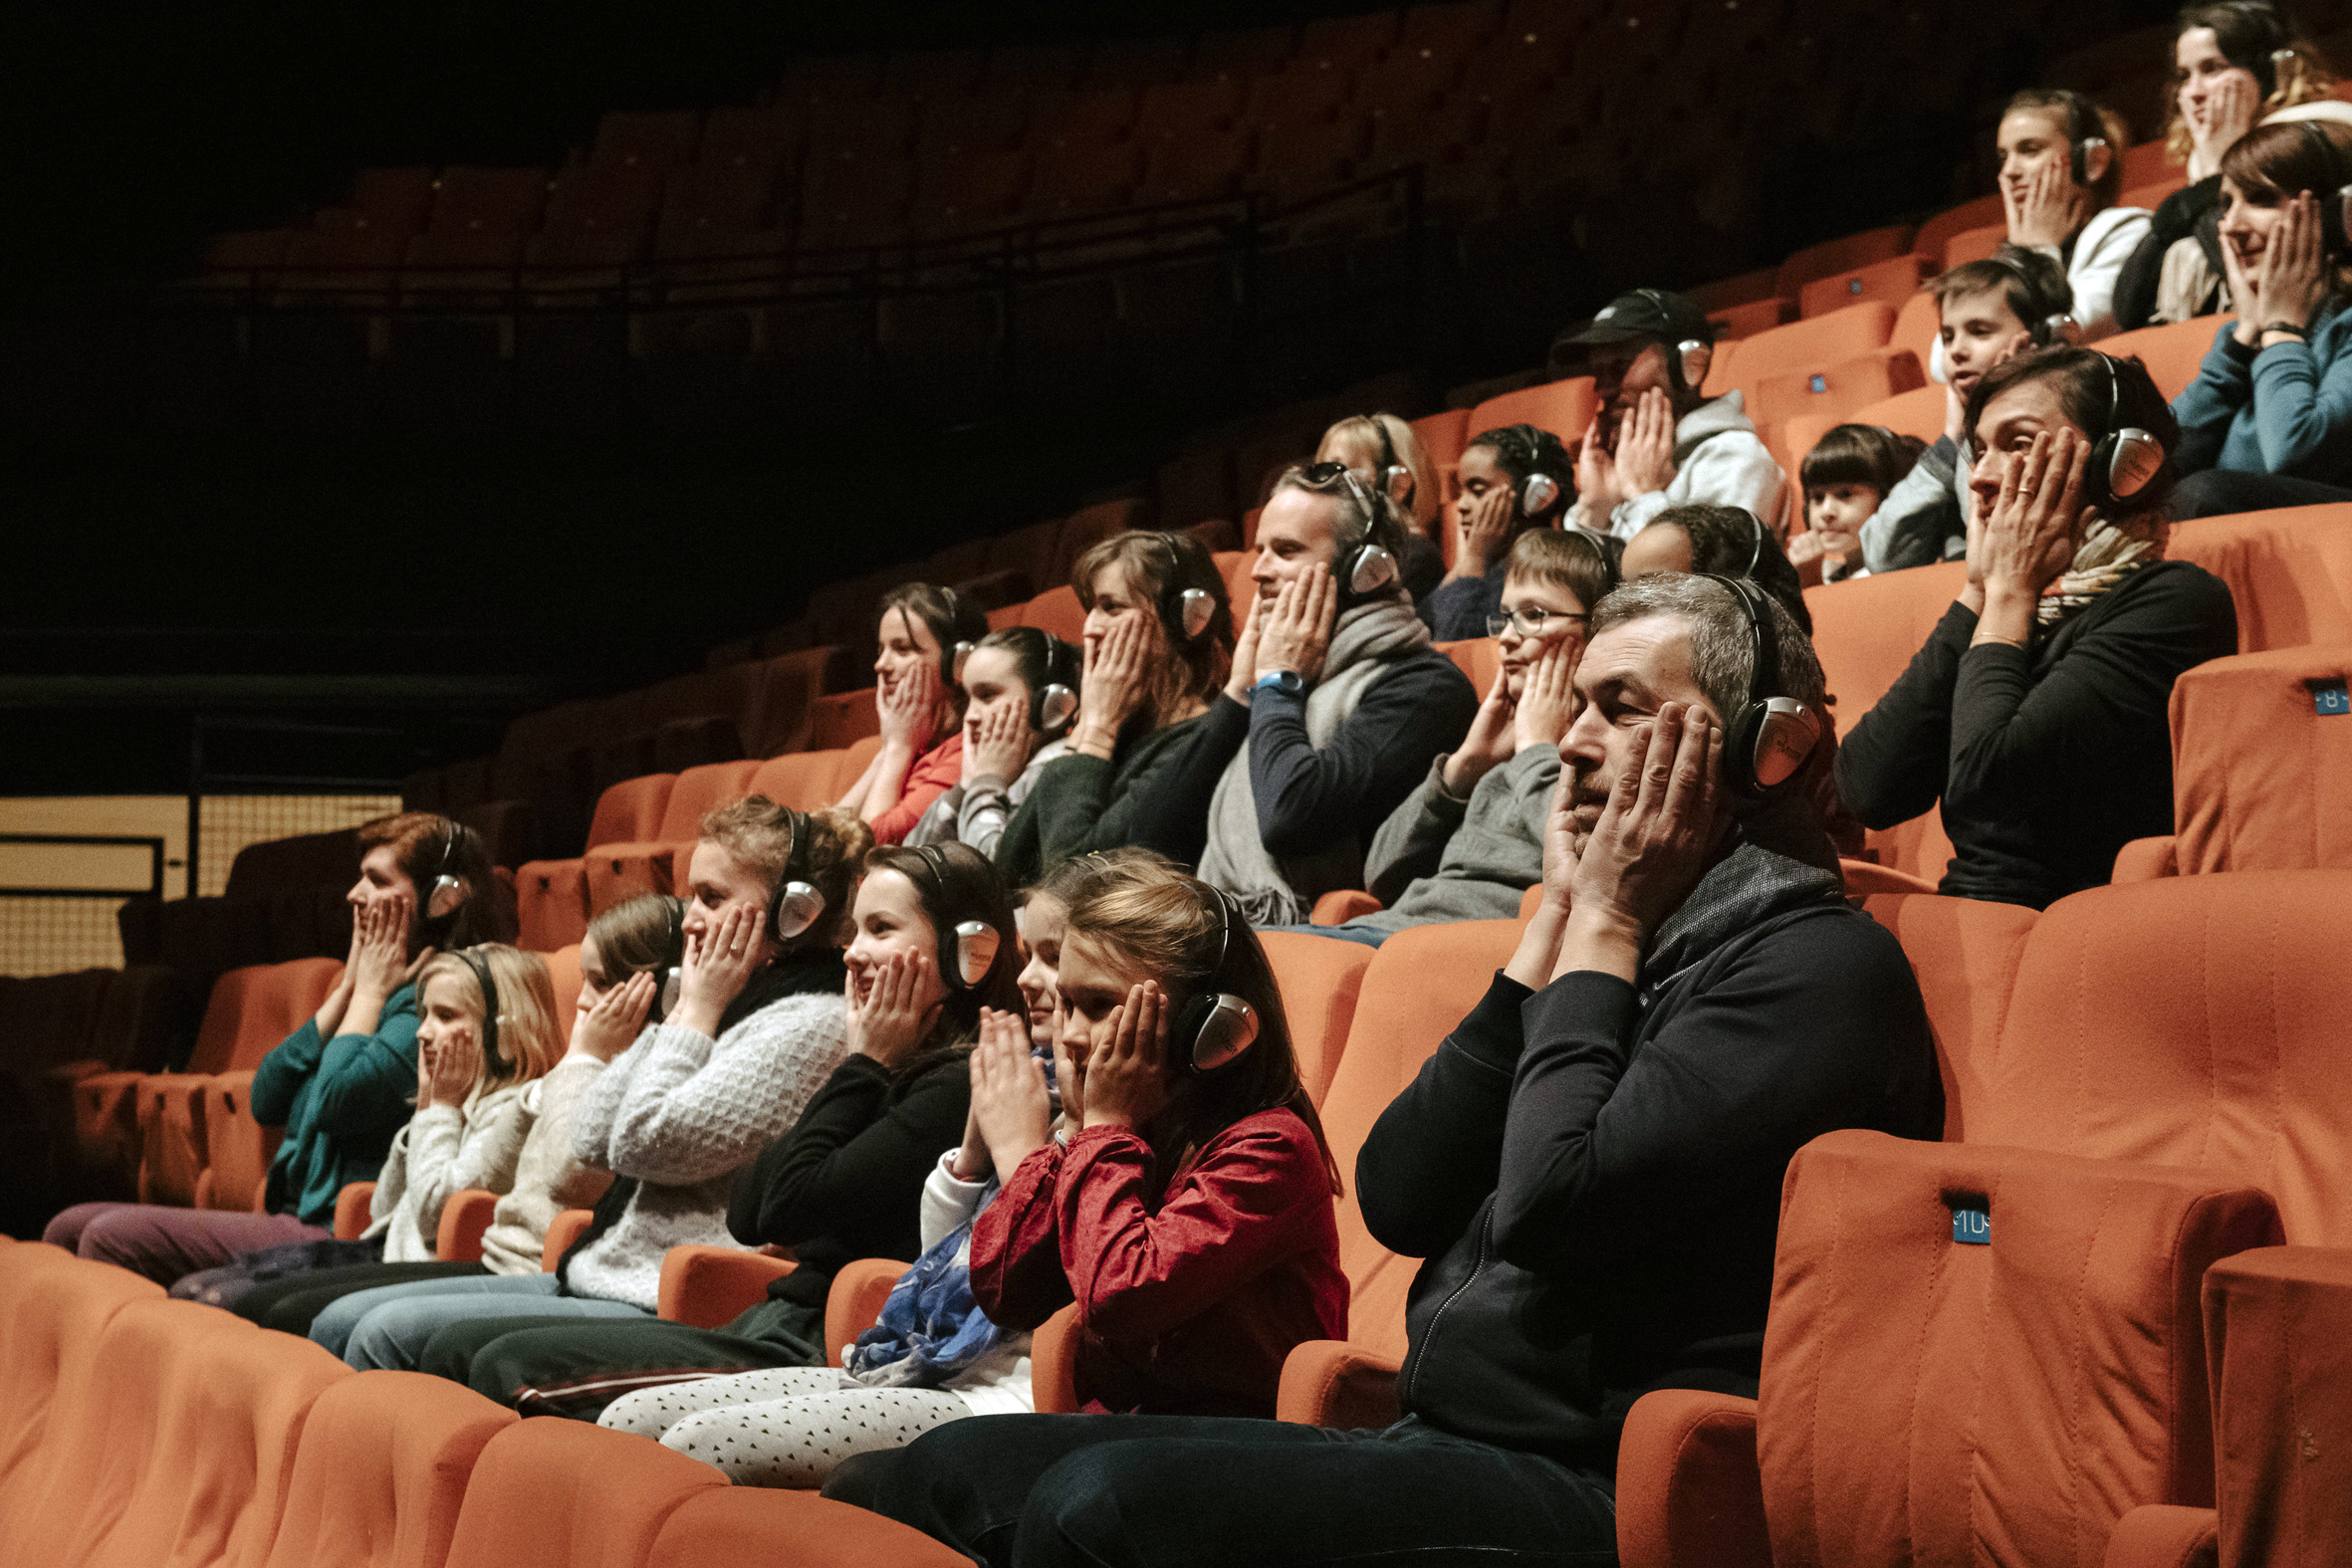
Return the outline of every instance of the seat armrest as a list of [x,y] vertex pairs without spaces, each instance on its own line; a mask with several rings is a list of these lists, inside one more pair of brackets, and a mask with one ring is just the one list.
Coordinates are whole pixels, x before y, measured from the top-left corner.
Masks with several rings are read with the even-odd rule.
[[1937,884],[1908,872],[1870,862],[1841,857],[1839,864],[1844,877],[1846,896],[1856,897],[1885,893],[1937,893]]
[[1372,894],[1359,890],[1336,890],[1323,895],[1314,902],[1310,916],[1311,924],[1326,926],[1342,924],[1359,916],[1380,911],[1384,906]]
[[2224,1561],[2234,1564],[2340,1564],[2352,1561],[2352,1446],[2342,1438],[2352,1419],[2352,1247],[2289,1245],[2247,1249],[2214,1262],[2202,1279],[2207,1362],[2215,1409],[2216,1490]]
[[842,1366],[846,1349],[866,1329],[874,1325],[886,1298],[911,1264],[893,1259],[867,1258],[850,1262],[835,1273],[828,1291],[825,1318],[827,1364]]
[[498,1196],[486,1190],[466,1189],[453,1194],[443,1206],[436,1236],[435,1257],[440,1262],[479,1262],[482,1254],[482,1238],[493,1220]]
[[704,1328],[719,1328],[765,1298],[770,1282],[794,1271],[795,1263],[753,1251],[706,1245],[681,1245],[670,1248],[663,1258],[656,1312],[661,1319]]
[[377,1184],[373,1182],[349,1183],[338,1193],[334,1223],[334,1234],[337,1239],[347,1240],[358,1239],[370,1224],[370,1204]]
[[1077,1311],[1074,1303],[1057,1312],[1034,1332],[1032,1342],[1032,1374],[1034,1409],[1041,1414],[1075,1414],[1080,1408],[1074,1392],[1074,1360],[1078,1342]]
[[1618,1556],[1624,1568],[1772,1568],[1758,1456],[1756,1401],[1696,1390],[1662,1390],[1643,1396],[1631,1409],[1621,1438],[1617,1473]]
[[2103,1559],[2104,1568],[2216,1568],[2218,1561],[2218,1517],[2214,1509],[2171,1505],[2141,1505],[2124,1514],[2111,1534]]
[[2178,875],[2177,838],[2172,835],[2130,840],[2119,849],[2112,870],[2111,879],[2114,884],[2135,883]]
[[1387,1427],[1399,1418],[1396,1384],[1400,1364],[1343,1341],[1319,1340],[1297,1343],[1285,1360],[1279,1384],[1276,1416],[1281,1421],[1346,1430]]
[[555,1273],[563,1255],[588,1229],[593,1221],[593,1210],[580,1209],[560,1212],[550,1224],[543,1247],[543,1272]]

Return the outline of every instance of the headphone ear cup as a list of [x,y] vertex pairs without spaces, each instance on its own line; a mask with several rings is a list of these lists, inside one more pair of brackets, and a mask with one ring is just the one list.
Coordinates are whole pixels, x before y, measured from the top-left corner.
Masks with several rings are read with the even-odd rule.
[[807,882],[795,880],[785,883],[773,907],[772,924],[775,937],[780,942],[792,940],[806,933],[823,912],[824,900],[819,890]]
[[1215,614],[1215,600],[1209,592],[1197,588],[1187,588],[1178,595],[1177,621],[1186,640],[1198,639],[1208,628]]
[[1367,596],[1387,588],[1397,580],[1398,568],[1394,557],[1384,549],[1375,545],[1366,545],[1358,551],[1350,563],[1343,585],[1349,594],[1358,597]]
[[1076,714],[1079,704],[1078,695],[1066,685],[1056,682],[1046,686],[1038,696],[1034,717],[1036,729],[1049,737],[1057,735],[1069,724]]
[[1239,1057],[1255,1040],[1260,1030],[1256,1013],[1246,1001],[1229,993],[1209,993],[1194,998],[1179,1014],[1172,1037],[1184,1045],[1190,1070],[1203,1073],[1214,1071]]
[[654,1001],[648,1016],[648,1022],[658,1022],[673,1012],[677,1005],[682,981],[682,969],[673,966],[660,971]]
[[1757,711],[1752,740],[1744,756],[1744,770],[1760,793],[1770,795],[1796,780],[1819,741],[1819,720],[1801,704],[1790,698],[1776,697],[1752,705]]
[[954,927],[954,978],[961,990],[972,990],[984,980],[993,966],[1001,947],[1001,934],[992,926],[978,919],[960,923]]
[[1556,481],[1546,474],[1537,472],[1529,474],[1523,486],[1521,498],[1522,516],[1534,517],[1549,509],[1558,498],[1560,492]]
[[444,875],[437,878],[425,901],[424,918],[435,920],[446,918],[456,912],[465,900],[465,882],[456,876]]

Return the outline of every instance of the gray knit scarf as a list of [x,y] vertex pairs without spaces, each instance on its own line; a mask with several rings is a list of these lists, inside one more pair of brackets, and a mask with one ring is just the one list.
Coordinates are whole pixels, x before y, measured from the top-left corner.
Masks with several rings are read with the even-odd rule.
[[1645,1007],[1684,973],[1736,936],[1770,918],[1808,905],[1839,903],[1844,885],[1834,848],[1808,799],[1799,793],[1772,801],[1736,821],[1732,847],[1701,879],[1683,903],[1662,923],[1643,958],[1640,997]]
[[[1360,886],[1363,848],[1353,836],[1340,838],[1311,853],[1279,860],[1264,847],[1251,778],[1249,746],[1245,744],[1230,762],[1211,798],[1206,845],[1198,868],[1202,879],[1230,893],[1253,927],[1305,923],[1317,896],[1332,889]],[[1322,672],[1305,698],[1305,723],[1310,743],[1320,750],[1353,713],[1365,692],[1390,672],[1393,663],[1431,646],[1431,634],[1401,595],[1360,604],[1339,614]]]

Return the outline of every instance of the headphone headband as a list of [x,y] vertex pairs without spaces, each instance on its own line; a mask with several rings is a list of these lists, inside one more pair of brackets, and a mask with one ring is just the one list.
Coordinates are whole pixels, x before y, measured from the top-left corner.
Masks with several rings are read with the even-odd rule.
[[2071,297],[2068,309],[2043,311],[2038,308],[2051,303],[2021,263],[2012,256],[2003,254],[2003,248],[1999,248],[1985,260],[2006,272],[2016,281],[2034,308],[2033,317],[2026,324],[2036,346],[2080,346],[2082,338],[2081,327],[2070,314]]
[[484,1002],[484,1023],[482,1047],[486,1070],[490,1076],[505,1077],[511,1069],[498,1044],[498,1023],[501,1008],[498,991],[487,959],[471,948],[457,950],[457,956],[464,961],[475,977]]

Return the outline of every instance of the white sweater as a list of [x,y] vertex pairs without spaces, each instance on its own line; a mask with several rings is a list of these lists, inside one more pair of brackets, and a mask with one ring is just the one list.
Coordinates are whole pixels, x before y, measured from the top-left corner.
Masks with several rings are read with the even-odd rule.
[[383,1237],[385,1262],[433,1261],[442,1211],[451,1195],[470,1188],[503,1194],[512,1187],[523,1142],[523,1084],[512,1084],[482,1095],[478,1090],[462,1105],[421,1108],[395,1136],[372,1194],[367,1237]]
[[653,1025],[605,1069],[579,1103],[573,1134],[573,1150],[584,1163],[640,1183],[617,1222],[574,1257],[566,1277],[570,1291],[655,1309],[663,1255],[674,1245],[740,1246],[727,1230],[726,1213],[736,1175],[766,1144],[788,1131],[847,1051],[842,996],[823,992],[786,997],[740,1020],[717,1039],[673,1024]]
[[526,1126],[512,1188],[496,1205],[493,1222],[482,1237],[482,1261],[494,1275],[527,1275],[541,1272],[547,1232],[555,1217],[565,1210],[591,1208],[612,1181],[609,1172],[584,1164],[573,1151],[573,1127],[578,1103],[606,1066],[591,1056],[567,1056],[525,1091],[520,1119]]

